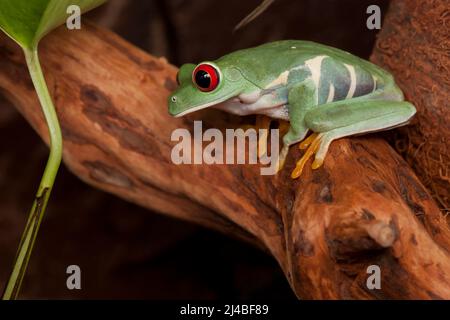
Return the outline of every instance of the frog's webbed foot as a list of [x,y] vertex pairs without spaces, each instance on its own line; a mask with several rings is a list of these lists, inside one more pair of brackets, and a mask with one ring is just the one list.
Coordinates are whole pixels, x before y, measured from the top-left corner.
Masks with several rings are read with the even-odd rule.
[[315,159],[312,164],[312,169],[316,169],[322,166],[324,159],[328,149],[329,143],[328,139],[325,139],[325,133],[313,133],[309,136],[299,144],[299,149],[306,149],[305,153],[299,161],[298,159],[295,169],[292,171],[291,176],[294,179],[298,178],[301,174],[307,161],[315,154]]

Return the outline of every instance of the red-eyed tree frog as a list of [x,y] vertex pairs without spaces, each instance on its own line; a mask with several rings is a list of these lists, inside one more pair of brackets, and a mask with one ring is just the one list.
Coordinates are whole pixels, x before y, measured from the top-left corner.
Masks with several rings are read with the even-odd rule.
[[[281,168],[287,155],[289,146],[300,142],[300,148],[307,149],[304,155],[298,162],[291,175],[293,179],[299,177],[307,160],[315,153],[315,159],[312,164],[313,169],[320,167],[323,163],[329,147],[333,140],[352,135],[384,130],[407,124],[417,111],[411,103],[404,101],[403,93],[396,84],[391,74],[374,64],[341,50],[309,41],[285,40],[265,44],[252,48],[237,51],[226,55],[214,61],[208,61],[197,64],[184,64],[180,69],[177,76],[179,86],[168,99],[170,114],[177,117],[205,108],[214,107],[238,115],[264,115],[271,118],[289,121],[289,130],[283,137],[283,147],[280,153],[279,168]],[[309,131],[314,133],[305,139]]]

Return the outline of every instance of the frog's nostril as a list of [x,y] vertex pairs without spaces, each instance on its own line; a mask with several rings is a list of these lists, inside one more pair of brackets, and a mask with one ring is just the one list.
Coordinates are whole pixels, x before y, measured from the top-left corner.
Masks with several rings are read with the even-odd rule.
[[171,99],[172,102],[175,103],[177,102],[177,97],[176,96],[172,96]]

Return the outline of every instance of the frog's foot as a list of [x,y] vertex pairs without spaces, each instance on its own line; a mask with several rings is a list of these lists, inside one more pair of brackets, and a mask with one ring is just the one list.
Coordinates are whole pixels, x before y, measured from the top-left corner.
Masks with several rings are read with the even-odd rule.
[[313,141],[317,138],[318,134],[317,133],[313,133],[309,135],[309,136],[299,143],[299,149],[303,150],[309,147]]
[[302,157],[297,163],[295,169],[292,171],[291,176],[294,179],[298,178],[301,174],[307,161],[315,154],[315,159],[312,165],[312,169],[316,169],[320,167],[323,163],[326,152],[328,148],[328,143],[323,144],[324,134],[313,133],[303,141],[299,145],[300,149],[306,149],[305,153]]
[[258,157],[261,157],[265,155],[267,151],[267,144],[270,126],[272,119],[266,116],[258,115],[257,114],[256,119],[255,129],[258,130]]

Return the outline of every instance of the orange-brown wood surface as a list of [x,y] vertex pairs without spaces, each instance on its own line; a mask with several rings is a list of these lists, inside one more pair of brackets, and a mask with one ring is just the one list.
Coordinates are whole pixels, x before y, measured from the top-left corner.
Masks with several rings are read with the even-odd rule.
[[397,0],[392,2],[383,24],[371,60],[387,69],[395,75],[396,81],[405,93],[406,99],[413,101],[418,110],[416,120],[413,124],[398,131],[397,148],[404,156],[438,203],[444,212],[450,212],[450,115],[448,102],[450,94],[450,56],[448,52],[450,45],[449,1],[443,0],[415,0],[401,1]]

